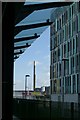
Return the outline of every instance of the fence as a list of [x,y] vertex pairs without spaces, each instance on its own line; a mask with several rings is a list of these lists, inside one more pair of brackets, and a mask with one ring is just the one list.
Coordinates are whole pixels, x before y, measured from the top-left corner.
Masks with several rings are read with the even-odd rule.
[[67,120],[65,119],[72,120],[79,120],[80,118],[80,104],[72,103],[66,103],[56,102],[48,101],[32,100],[20,99],[16,98],[16,100],[14,97],[13,102],[13,115],[17,116],[20,120],[39,120],[39,119],[43,120],[47,119],[45,120]]

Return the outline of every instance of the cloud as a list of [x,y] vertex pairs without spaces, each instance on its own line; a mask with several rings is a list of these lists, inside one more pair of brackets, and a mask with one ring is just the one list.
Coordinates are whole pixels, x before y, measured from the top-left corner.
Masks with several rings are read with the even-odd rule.
[[[35,61],[35,65],[41,65],[42,63],[38,61]],[[31,66],[29,65],[33,65],[33,61],[29,61],[28,65]]]
[[42,63],[38,61],[35,61],[35,65],[41,65]]

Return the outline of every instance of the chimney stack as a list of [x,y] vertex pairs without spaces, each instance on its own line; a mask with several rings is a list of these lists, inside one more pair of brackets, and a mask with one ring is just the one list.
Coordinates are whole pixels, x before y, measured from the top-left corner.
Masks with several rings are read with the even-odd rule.
[[35,92],[35,82],[36,78],[35,69],[35,60],[33,64],[34,65],[33,72],[33,89]]

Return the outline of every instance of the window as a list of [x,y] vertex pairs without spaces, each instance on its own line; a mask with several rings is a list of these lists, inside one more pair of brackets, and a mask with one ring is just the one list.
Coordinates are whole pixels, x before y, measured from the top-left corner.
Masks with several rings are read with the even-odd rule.
[[62,59],[63,57],[63,43],[62,45]]
[[74,74],[72,78],[73,78],[73,93],[76,93],[76,78]]
[[70,50],[70,42],[68,42],[68,53]]
[[62,15],[62,27],[64,24],[64,15]]
[[78,51],[78,35],[76,35],[76,54]]
[[75,65],[79,65],[79,55],[77,55],[76,58],[76,62],[77,64]]
[[54,90],[53,90],[55,94],[56,92],[56,80],[54,80],[54,88],[53,86]]
[[64,27],[62,30],[62,39],[64,39]]
[[70,40],[70,55],[72,55],[72,40]]
[[55,62],[54,55],[54,51],[53,54],[53,64]]
[[69,22],[68,29],[69,35],[69,39],[71,35],[71,23]]
[[68,25],[69,24],[65,25],[65,40],[67,40],[68,36]]
[[68,11],[65,12],[65,18],[67,23],[68,17]]
[[59,63],[59,78],[61,75],[61,63]]
[[72,65],[74,68],[74,57],[72,57]]
[[60,57],[60,48],[58,48],[58,61]]
[[73,34],[76,30],[76,20],[73,20],[72,23],[72,28]]
[[53,34],[53,24],[51,24],[50,31],[51,37]]
[[74,55],[75,47],[75,39],[73,37],[73,53]]
[[77,74],[77,94],[79,90],[78,91],[79,79],[79,74]]
[[71,19],[71,7],[69,7],[69,19]]
[[52,80],[50,81],[51,85],[51,94],[53,94],[53,81]]
[[76,55],[76,72],[79,72],[79,55]]
[[62,39],[61,32],[60,33],[60,45],[62,43]]
[[61,78],[60,80],[60,88],[61,86]]
[[61,17],[59,20],[59,27],[60,25],[59,29],[61,29]]
[[50,38],[50,48],[52,51],[52,38]]
[[52,28],[53,32],[52,30],[53,33],[55,36],[56,31],[56,27],[54,22],[53,26],[53,30]]
[[71,60],[71,74],[74,73],[74,57],[72,57]]
[[72,17],[74,12],[73,4],[72,7]]
[[80,13],[78,13],[78,33],[80,30]]
[[66,53],[66,44],[64,44],[64,56]]

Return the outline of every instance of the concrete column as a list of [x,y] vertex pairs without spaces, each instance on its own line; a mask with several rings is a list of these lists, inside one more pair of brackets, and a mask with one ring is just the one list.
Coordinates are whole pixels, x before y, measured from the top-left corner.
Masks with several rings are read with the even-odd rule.
[[2,15],[2,2],[0,0],[0,120],[2,119],[2,17],[1,19]]
[[14,3],[12,2],[3,2],[2,5],[3,14],[2,25],[2,81],[3,79],[2,83],[3,81],[2,86],[2,120],[12,120],[13,112],[13,63],[14,59],[13,61],[14,49]]

